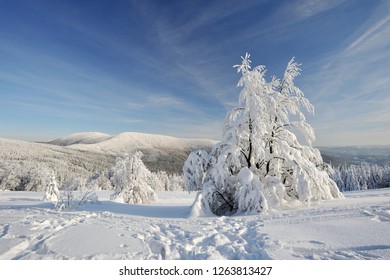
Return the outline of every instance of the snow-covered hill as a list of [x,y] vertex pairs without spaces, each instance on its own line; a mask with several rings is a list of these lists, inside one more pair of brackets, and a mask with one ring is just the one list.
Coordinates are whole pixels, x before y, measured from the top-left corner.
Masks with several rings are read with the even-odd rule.
[[136,205],[122,204],[107,200],[111,192],[99,192],[100,203],[82,206],[78,211],[62,212],[55,211],[52,204],[40,201],[44,193],[36,192],[0,192],[0,259],[172,259],[383,259],[390,260],[390,189],[379,189],[367,191],[351,192],[345,193],[345,199],[326,201],[308,208],[277,211],[263,215],[222,217],[189,217],[195,193],[179,192],[170,192],[158,193],[159,201],[151,205]]
[[119,156],[128,153],[140,150],[144,155],[143,160],[149,169],[153,171],[163,170],[169,173],[177,173],[181,174],[184,163],[191,151],[199,149],[209,149],[216,141],[205,139],[189,139],[172,137],[163,135],[149,134],[133,132],[126,132],[112,136],[105,134],[94,132],[74,134],[51,141],[50,144],[65,146],[70,149],[74,150],[114,156]]
[[110,135],[102,133],[96,132],[84,132],[82,133],[77,133],[50,141],[49,143],[52,144],[62,146],[67,146],[75,144],[92,144],[100,142],[105,140],[111,137]]
[[41,143],[35,143],[23,141],[0,138],[0,181],[3,169],[5,173],[13,172],[19,176],[24,176],[29,172],[41,166],[48,167],[54,169],[59,177],[63,178],[76,173],[80,176],[90,176],[92,171],[104,170],[115,164],[115,156],[87,151],[81,151],[64,147]]
[[334,147],[321,147],[319,148],[323,156],[324,160],[331,163],[336,166],[342,164],[352,164],[369,163],[381,165],[390,165],[390,145],[379,145],[377,146],[356,146]]
[[74,134],[45,143],[35,143],[23,141],[0,138],[0,177],[3,170],[7,170],[20,168],[22,172],[26,172],[40,164],[54,169],[59,173],[63,173],[62,177],[66,177],[68,173],[78,174],[87,178],[93,171],[105,171],[110,168],[115,164],[115,158],[124,154],[132,152],[140,149],[144,154],[143,160],[150,170],[155,171],[161,170],[170,173],[181,173],[184,162],[192,150],[210,148],[215,141],[210,140],[190,139],[183,139],[166,136],[137,133],[124,133],[114,136],[96,132],[88,132]]
[[[127,132],[116,135],[110,135],[97,132],[85,132],[83,133],[78,133],[63,137],[49,142],[51,144],[70,147],[78,150],[102,153],[102,152],[116,155],[135,150],[143,150],[149,155],[154,153],[161,154],[161,150],[169,153],[175,150],[181,150],[190,151],[201,148],[208,149],[218,141],[203,139],[184,139],[167,136],[132,132]],[[387,146],[362,146],[340,147],[319,147],[324,161],[337,166],[341,164],[357,164],[363,162],[378,164],[390,164],[390,145]]]
[[0,138],[0,190],[42,190],[48,177],[48,170],[54,170],[60,188],[74,181],[85,182],[92,176],[100,176],[107,181],[103,189],[111,187],[109,182],[110,170],[115,166],[116,158],[124,154],[140,150],[145,154],[142,159],[146,166],[153,172],[164,171],[170,174],[181,174],[184,163],[191,151],[198,149],[209,149],[215,141],[210,140],[184,139],[158,135],[153,135],[138,133],[123,133],[116,136],[93,132],[94,133],[79,133],[54,140],[49,143],[37,143]]
[[119,154],[139,150],[149,150],[168,151],[180,150],[191,151],[195,149],[211,147],[216,141],[205,139],[191,139],[179,138],[162,135],[131,132],[126,132],[112,136],[105,134],[94,132],[89,132],[85,133],[78,133],[54,140],[48,143],[65,146],[75,149],[96,152],[102,152],[114,154]]

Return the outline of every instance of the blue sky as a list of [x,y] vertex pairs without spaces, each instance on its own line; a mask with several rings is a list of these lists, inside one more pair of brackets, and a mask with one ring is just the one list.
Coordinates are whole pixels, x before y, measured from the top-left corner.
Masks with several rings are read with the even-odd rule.
[[294,56],[302,65],[302,75],[295,81],[315,107],[315,115],[307,118],[316,131],[316,146],[390,144],[390,1],[349,0],[227,1],[182,0],[178,1],[84,1],[0,0],[0,137],[44,141],[82,131],[96,131],[112,134],[129,131],[163,134],[175,136],[220,139],[223,122],[227,112],[236,105],[240,89],[236,87],[239,76],[232,66],[239,63],[245,52],[251,53],[253,65],[266,65],[270,75],[281,77],[288,61]]

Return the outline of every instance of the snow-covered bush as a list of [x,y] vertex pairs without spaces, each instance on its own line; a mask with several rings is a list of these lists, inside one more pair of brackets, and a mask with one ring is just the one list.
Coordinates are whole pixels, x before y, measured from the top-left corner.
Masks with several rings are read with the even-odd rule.
[[[243,88],[240,94],[238,106],[228,113],[225,122],[222,141],[214,146],[209,155],[206,165],[193,154],[188,159],[189,164],[184,168],[184,172],[187,188],[191,190],[198,187],[203,167],[207,166],[202,186],[202,205],[204,209],[218,215],[230,215],[236,212],[257,213],[264,212],[268,208],[278,208],[291,205],[306,204],[315,201],[342,197],[334,181],[330,179],[323,167],[324,165],[319,151],[310,145],[315,139],[313,129],[306,121],[302,108],[310,113],[314,113],[314,108],[304,96],[301,90],[294,85],[294,78],[300,74],[299,65],[292,58],[288,64],[282,80],[273,77],[268,83],[265,78],[266,66],[257,66],[252,70],[250,64],[250,57],[247,53],[240,65],[235,66],[242,75],[238,85]],[[303,144],[298,139],[296,133],[300,133],[300,138],[304,139]]]
[[43,201],[48,201],[53,202],[56,206],[60,198],[60,193],[58,189],[57,183],[54,171],[52,170],[50,173],[49,179],[47,185],[46,184],[45,194],[43,198]]
[[119,199],[125,203],[144,204],[151,203],[157,200],[157,196],[153,190],[148,184],[152,173],[149,171],[141,160],[142,152],[138,151],[130,155],[126,155],[122,158],[118,158],[114,169],[113,176],[111,179],[113,184],[116,188],[114,193],[111,198],[114,199]]
[[100,171],[96,171],[88,178],[85,184],[88,189],[97,190],[110,190],[113,188],[112,184],[107,175],[104,173]]
[[61,192],[59,198],[58,202],[55,204],[55,208],[59,211],[66,210],[70,210],[75,208],[76,206],[74,191],[69,188],[67,188]]
[[70,178],[64,185],[61,192],[57,203],[56,204],[56,208],[58,211],[65,210],[71,210],[79,208],[82,205],[88,203],[95,203],[98,201],[98,197],[95,191],[95,189],[91,189],[91,185],[86,185],[84,178]]

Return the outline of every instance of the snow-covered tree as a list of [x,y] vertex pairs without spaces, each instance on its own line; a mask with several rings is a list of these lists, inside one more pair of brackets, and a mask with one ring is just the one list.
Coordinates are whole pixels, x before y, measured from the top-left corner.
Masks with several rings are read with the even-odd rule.
[[[25,175],[27,178],[27,183],[25,186],[24,190],[27,191],[39,191],[43,190],[43,188],[49,184],[52,179],[52,170],[46,166],[41,164],[37,164],[37,165],[28,170]],[[57,178],[56,176],[56,181],[58,182]]]
[[165,191],[165,185],[163,181],[161,179],[158,173],[150,172],[146,179],[146,181],[147,185],[151,187],[154,191]]
[[[313,113],[315,109],[304,96],[302,92],[294,83],[295,78],[300,74],[300,65],[291,59],[287,66],[282,81],[274,77],[268,83],[265,78],[266,71],[265,66],[257,66],[252,70],[250,63],[250,54],[242,58],[242,64],[235,66],[242,77],[237,85],[243,88],[240,94],[238,106],[228,113],[225,122],[223,140],[214,146],[211,152],[202,190],[202,207],[217,215],[230,215],[238,211],[250,213],[257,213],[265,211],[269,207],[281,207],[291,202],[295,205],[299,202],[303,204],[326,199],[338,198],[342,196],[334,182],[324,170],[324,165],[319,151],[310,145],[315,139],[313,129],[306,121],[303,110]],[[297,132],[304,141],[298,141]],[[199,165],[191,170],[196,173],[196,168],[201,169]]]
[[54,203],[56,205],[58,202],[60,198],[60,193],[58,189],[56,178],[54,171],[52,170],[50,173],[48,182],[46,186],[45,193],[44,198],[43,196],[43,201],[50,201]]
[[139,151],[130,155],[126,155],[123,157],[118,159],[113,173],[112,182],[116,189],[111,199],[119,199],[126,203],[143,204],[151,203],[157,200],[157,196],[153,190],[148,184],[151,173],[144,164],[141,159],[143,153]]
[[18,162],[10,162],[12,163],[1,162],[0,158],[0,165],[2,168],[2,174],[0,178],[0,190],[20,191],[24,191],[27,183],[29,182],[28,175],[28,169],[25,165]]
[[189,157],[187,159],[184,164],[183,170],[184,180],[184,185],[188,191],[197,191],[201,190],[202,186],[204,183],[205,177],[209,162],[209,157],[208,153],[202,150],[198,150],[190,153]]
[[168,190],[171,191],[184,191],[185,189],[184,185],[183,184],[183,176],[181,175],[176,174],[173,174],[169,175],[169,181]]
[[360,164],[343,164],[337,167],[334,167],[332,173],[330,173],[331,178],[334,180],[341,191],[353,191],[371,189],[377,188],[390,187],[390,166],[386,165],[380,165],[374,164],[362,163]]
[[107,176],[101,171],[96,171],[87,179],[86,184],[85,184],[88,189],[97,190],[110,190],[112,189],[112,185],[111,182]]
[[164,171],[158,171],[157,174],[157,176],[160,182],[160,186],[161,186],[163,191],[169,191],[170,184],[170,180],[168,174]]

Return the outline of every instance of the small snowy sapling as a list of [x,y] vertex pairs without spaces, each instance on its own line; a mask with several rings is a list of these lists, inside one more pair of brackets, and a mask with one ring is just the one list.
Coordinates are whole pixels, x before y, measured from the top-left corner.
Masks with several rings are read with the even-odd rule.
[[44,198],[43,196],[43,201],[50,201],[54,203],[56,205],[58,202],[60,197],[60,193],[58,189],[57,183],[54,171],[52,170],[50,173],[49,180],[46,186],[45,193]]

